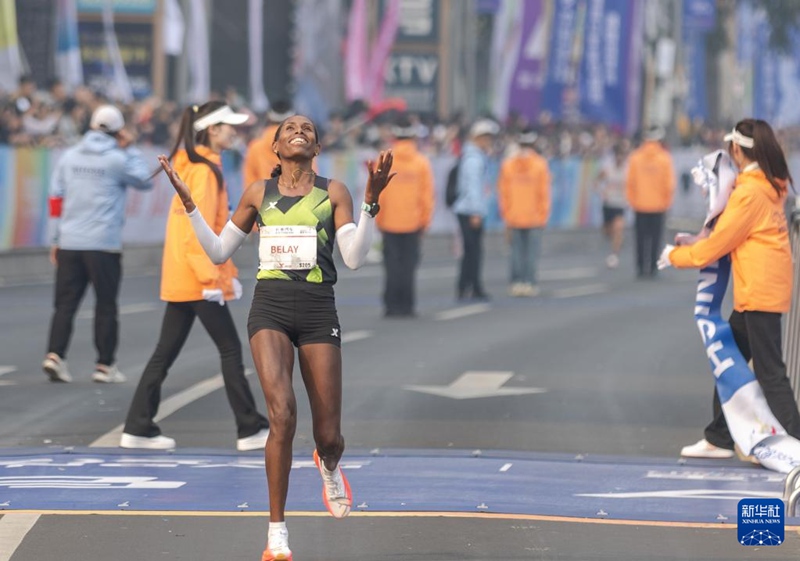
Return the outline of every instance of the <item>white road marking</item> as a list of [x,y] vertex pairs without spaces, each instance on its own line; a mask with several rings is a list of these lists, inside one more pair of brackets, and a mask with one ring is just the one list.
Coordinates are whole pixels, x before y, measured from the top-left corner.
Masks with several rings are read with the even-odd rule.
[[[119,315],[125,315],[148,312],[161,309],[162,303],[145,303],[131,304],[119,307]],[[86,310],[81,312],[77,316],[78,319],[94,319],[94,310]]]
[[[189,387],[184,390],[161,401],[159,408],[159,412],[154,419],[154,422],[159,422],[187,405],[215,391],[224,387],[223,379],[221,374],[217,374]],[[121,424],[97,439],[88,446],[92,447],[117,447],[125,425]],[[250,375],[254,373],[252,369],[247,369],[244,375]]]
[[609,291],[608,285],[602,284],[596,284],[594,285],[589,285],[566,288],[553,290],[551,293],[552,297],[557,298],[567,298],[591,295],[604,293]]
[[366,339],[372,336],[372,331],[364,330],[362,331],[355,331],[346,333],[342,336],[341,340],[342,344],[349,343],[361,340]]
[[[17,371],[17,366],[0,366],[0,376]],[[9,386],[16,385],[18,382],[7,380],[0,380],[0,386]]]
[[434,319],[438,321],[443,321],[461,318],[486,312],[486,311],[490,310],[490,305],[485,303],[481,303],[479,304],[475,304],[443,311],[434,315]]
[[513,464],[511,463],[506,463],[498,470],[501,472],[506,472],[511,468]]
[[539,281],[575,280],[576,279],[594,278],[598,275],[598,271],[596,268],[584,267],[548,270],[539,271]]
[[[154,422],[159,422],[180,409],[209,394],[224,387],[224,382],[221,373],[194,384],[184,390],[163,400],[160,404],[158,415],[154,418]],[[89,447],[117,447],[125,424],[120,424],[91,443]],[[372,336],[372,331],[354,331],[342,337],[343,344],[365,339]],[[249,376],[256,372],[247,368],[244,375]]]
[[4,511],[4,515],[0,519],[0,561],[10,561],[14,553],[19,546],[38,520],[40,516],[39,514],[16,513]]
[[408,385],[403,388],[407,390],[460,400],[478,398],[543,393],[547,390],[543,388],[505,388],[501,387],[515,374],[511,372],[505,371],[494,372],[470,371],[464,373],[449,385],[445,386],[419,385]]

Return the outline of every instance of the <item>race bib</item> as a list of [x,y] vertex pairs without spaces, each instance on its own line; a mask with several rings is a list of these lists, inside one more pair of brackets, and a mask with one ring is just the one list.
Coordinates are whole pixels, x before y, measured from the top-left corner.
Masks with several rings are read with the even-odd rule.
[[259,258],[260,262],[259,269],[264,270],[309,270],[316,266],[317,258],[317,233],[315,228],[311,226],[262,226],[260,230]]

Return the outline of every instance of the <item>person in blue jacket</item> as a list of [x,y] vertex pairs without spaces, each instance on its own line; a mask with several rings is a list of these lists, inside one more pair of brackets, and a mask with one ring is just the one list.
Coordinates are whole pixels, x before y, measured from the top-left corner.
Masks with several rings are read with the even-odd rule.
[[49,199],[51,260],[56,267],[54,312],[51,320],[47,353],[41,366],[52,382],[68,382],[72,380],[65,360],[72,333],[75,314],[90,282],[95,292],[94,339],[97,355],[93,381],[101,383],[117,383],[125,381],[115,362],[118,339],[118,313],[117,302],[122,270],[121,265],[122,236],[127,186],[146,191],[151,188],[153,170],[148,168],[139,150],[131,145],[135,139],[124,129],[125,123],[121,111],[113,105],[102,105],[95,110],[90,121],[90,128],[78,143],[64,152],[52,173]]
[[457,299],[461,301],[467,299],[488,300],[489,296],[484,289],[481,272],[483,256],[484,223],[489,211],[491,192],[487,171],[494,140],[500,129],[497,123],[489,119],[479,119],[470,128],[469,139],[464,145],[458,169],[458,196],[452,208],[457,217],[462,237],[463,250],[457,287]]

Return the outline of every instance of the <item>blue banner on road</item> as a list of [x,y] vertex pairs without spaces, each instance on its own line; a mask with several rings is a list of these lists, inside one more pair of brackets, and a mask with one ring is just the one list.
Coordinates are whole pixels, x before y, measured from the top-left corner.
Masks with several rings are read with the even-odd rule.
[[[732,526],[737,518],[735,498],[780,498],[784,480],[776,473],[731,461],[691,461],[679,466],[674,459],[603,457],[514,452],[489,452],[476,456],[470,451],[406,450],[379,454],[347,453],[341,464],[353,488],[355,512],[429,512],[484,513],[585,517],[610,516],[617,519],[720,523],[722,515]],[[15,450],[0,456],[0,510],[235,512],[266,512],[269,507],[264,476],[264,459],[260,453],[238,454],[196,450],[173,453],[133,453],[119,449]],[[325,512],[321,497],[321,479],[309,452],[294,458],[287,508],[291,512]]]

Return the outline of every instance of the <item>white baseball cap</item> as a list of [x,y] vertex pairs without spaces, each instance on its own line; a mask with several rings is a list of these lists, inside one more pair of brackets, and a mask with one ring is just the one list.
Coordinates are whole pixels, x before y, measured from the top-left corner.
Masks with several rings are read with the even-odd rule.
[[225,105],[198,119],[194,122],[193,128],[196,132],[200,132],[213,125],[219,124],[240,125],[244,123],[249,119],[249,115],[242,113],[236,113],[229,105]]
[[665,132],[664,128],[658,125],[654,125],[647,130],[644,135],[644,139],[650,141],[659,141],[665,139]]
[[116,133],[123,129],[125,125],[123,114],[115,105],[100,105],[93,113],[90,122],[90,129],[97,130],[108,133]]
[[496,136],[500,131],[499,125],[494,121],[490,119],[480,119],[472,125],[470,132],[470,136],[474,138],[485,135],[489,135]]

